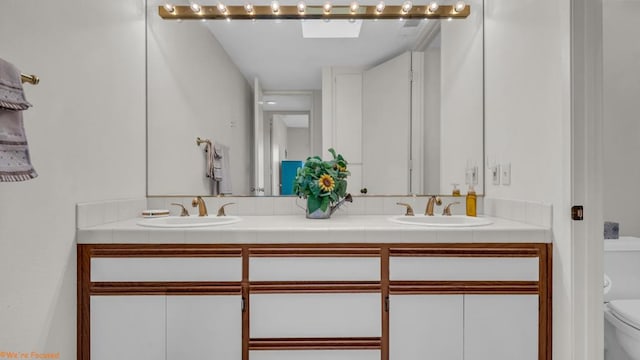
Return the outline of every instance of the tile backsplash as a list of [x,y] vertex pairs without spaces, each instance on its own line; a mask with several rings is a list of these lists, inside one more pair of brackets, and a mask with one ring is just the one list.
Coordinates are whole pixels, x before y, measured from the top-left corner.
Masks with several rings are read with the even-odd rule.
[[147,198],[137,198],[133,199],[114,200],[80,203],[76,204],[76,224],[78,228],[90,227],[102,224],[124,220],[139,216],[143,210],[147,208]]
[[[139,217],[144,209],[169,209],[172,215],[180,215],[180,208],[170,203],[181,203],[192,215],[198,211],[191,205],[192,197],[151,197],[143,198],[80,203],[76,207],[77,228],[82,228]],[[305,200],[294,197],[204,197],[209,214],[215,214],[220,206],[227,203],[234,203],[226,208],[227,215],[304,215]],[[477,213],[517,221],[548,228],[552,227],[552,205],[543,203],[481,197],[477,199]],[[347,203],[336,211],[333,216],[354,215],[404,215],[404,207],[397,205],[398,202],[409,203],[417,214],[423,214],[428,200],[428,196],[355,196],[352,203]],[[465,214],[465,197],[442,196],[443,205],[436,207],[435,212],[439,214],[448,203],[461,202],[452,207],[452,214]]]
[[[234,204],[225,208],[228,215],[292,215],[305,214],[305,200],[295,197],[205,197],[209,214],[214,214],[221,205],[229,202]],[[395,203],[400,202],[409,203],[417,214],[423,213],[428,200],[427,196],[353,196],[353,203],[347,203],[339,208],[333,216],[348,215],[404,215],[404,207]],[[172,215],[179,215],[180,208],[170,203],[180,203],[193,214],[197,211],[191,206],[192,197],[150,197],[147,205],[151,209],[169,209]],[[444,205],[457,201],[461,203],[452,207],[452,214],[465,214],[465,197],[442,196],[443,206],[436,207],[436,212],[441,211]],[[478,213],[481,214],[483,201],[482,197],[478,197]]]
[[489,198],[484,198],[484,214],[488,216],[492,216],[526,223],[547,228],[552,228],[552,205],[544,203],[514,200]]

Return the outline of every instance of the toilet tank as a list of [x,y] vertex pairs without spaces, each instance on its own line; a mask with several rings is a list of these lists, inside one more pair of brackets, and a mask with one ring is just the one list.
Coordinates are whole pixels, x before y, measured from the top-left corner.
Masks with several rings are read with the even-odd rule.
[[611,287],[608,293],[604,295],[604,300],[607,301],[617,299],[640,298],[640,238],[623,236],[618,239],[608,239],[604,241],[604,271],[611,281]]

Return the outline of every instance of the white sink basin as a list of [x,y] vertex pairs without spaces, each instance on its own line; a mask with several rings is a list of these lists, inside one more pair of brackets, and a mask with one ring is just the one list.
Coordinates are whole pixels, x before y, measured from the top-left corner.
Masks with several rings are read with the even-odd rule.
[[171,228],[182,228],[201,227],[225,225],[239,222],[241,218],[234,216],[208,216],[204,217],[196,216],[181,217],[177,216],[170,216],[166,217],[150,218],[143,219],[137,222],[138,225],[148,227]]
[[417,215],[415,216],[396,216],[389,218],[390,221],[402,224],[438,227],[466,227],[485,226],[494,223],[490,220],[482,217],[471,217],[459,215],[445,216],[433,216]]

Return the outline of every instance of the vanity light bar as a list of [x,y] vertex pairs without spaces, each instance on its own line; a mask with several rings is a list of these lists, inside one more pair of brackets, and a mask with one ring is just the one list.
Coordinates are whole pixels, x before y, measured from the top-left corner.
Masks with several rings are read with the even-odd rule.
[[351,6],[332,6],[329,13],[324,6],[307,5],[302,13],[297,5],[290,6],[279,5],[278,10],[274,13],[272,6],[253,6],[253,12],[248,13],[244,6],[225,6],[226,12],[222,13],[217,6],[201,6],[200,11],[196,12],[189,6],[175,5],[170,13],[165,6],[158,6],[160,17],[167,20],[224,20],[287,19],[299,20],[304,19],[341,19],[345,20],[356,19],[441,19],[464,19],[470,15],[470,6],[465,4],[463,9],[458,3],[460,11],[456,11],[455,5],[439,5],[434,12],[427,6],[413,6],[406,12],[408,5],[403,6],[387,5],[381,11],[377,11],[375,6],[361,5],[353,12]]

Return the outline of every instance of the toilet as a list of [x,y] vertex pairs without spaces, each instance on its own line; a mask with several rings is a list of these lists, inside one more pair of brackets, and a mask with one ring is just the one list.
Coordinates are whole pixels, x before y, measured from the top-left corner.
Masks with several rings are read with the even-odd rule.
[[605,272],[604,287],[605,347],[605,360],[640,360],[640,238],[634,237],[620,237],[619,239],[605,240],[604,249],[604,268]]

